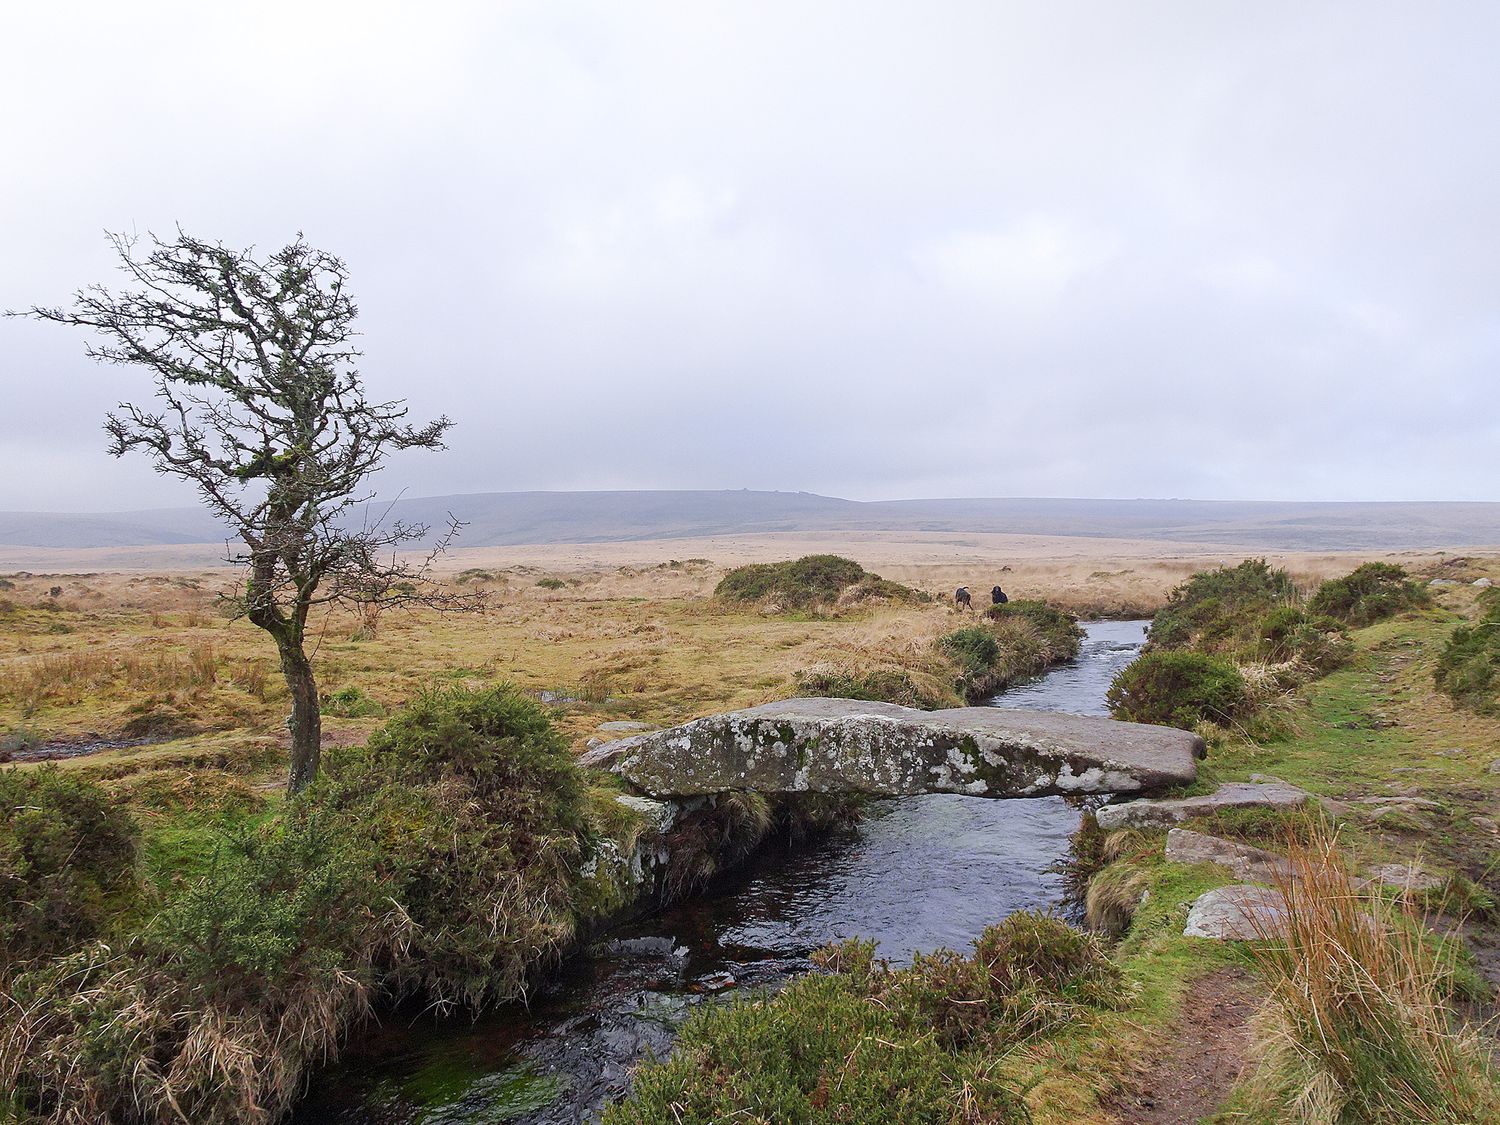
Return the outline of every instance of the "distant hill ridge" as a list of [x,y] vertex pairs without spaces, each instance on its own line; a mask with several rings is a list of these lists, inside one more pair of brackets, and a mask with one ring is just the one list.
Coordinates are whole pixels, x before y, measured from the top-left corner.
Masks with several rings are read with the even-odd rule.
[[[458,545],[476,547],[652,540],[784,532],[921,531],[1100,537],[1233,545],[1264,550],[1340,550],[1426,548],[1500,545],[1500,502],[1321,502],[1051,499],[940,499],[861,502],[800,492],[684,490],[484,493],[405,499],[370,506],[381,517],[442,527],[449,512],[466,523]],[[100,514],[0,512],[0,545],[43,549],[181,545],[223,541],[226,532],[198,508],[175,508]]]

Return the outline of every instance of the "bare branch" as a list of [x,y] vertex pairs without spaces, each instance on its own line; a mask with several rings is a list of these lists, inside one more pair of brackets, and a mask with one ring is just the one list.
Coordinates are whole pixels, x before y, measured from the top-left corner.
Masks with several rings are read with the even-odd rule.
[[132,235],[108,235],[130,288],[117,292],[97,284],[78,290],[69,308],[36,306],[17,315],[88,329],[95,335],[85,353],[100,362],[145,368],[154,377],[156,408],[124,403],[104,421],[111,454],[145,453],[158,472],[187,481],[244,546],[228,554],[248,571],[240,611],[275,639],[293,699],[293,788],[298,788],[297,745],[317,733],[316,696],[304,646],[309,612],[314,605],[347,604],[368,615],[389,606],[426,606],[446,611],[478,608],[484,596],[446,591],[431,575],[432,564],[463,526],[453,518],[425,561],[405,562],[399,549],[425,538],[428,528],[394,523],[347,527],[356,506],[368,502],[367,483],[391,452],[417,448],[439,450],[452,421],[445,416],[419,425],[409,423],[404,402],[368,402],[356,364],[362,354],[353,346],[356,313],[345,262],[298,239],[264,259],[179,232],[170,242],[151,236],[148,253]]

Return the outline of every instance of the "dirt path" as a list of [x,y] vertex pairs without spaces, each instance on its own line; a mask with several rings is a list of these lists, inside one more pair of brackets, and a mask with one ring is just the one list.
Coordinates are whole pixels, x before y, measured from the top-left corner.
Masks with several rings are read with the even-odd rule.
[[1107,1108],[1125,1125],[1195,1125],[1223,1102],[1244,1066],[1248,1049],[1250,1016],[1256,1006],[1248,972],[1236,967],[1225,967],[1192,981],[1188,989],[1179,1021],[1167,1035],[1165,1053],[1153,1060],[1139,1077],[1133,1090],[1119,1094]]

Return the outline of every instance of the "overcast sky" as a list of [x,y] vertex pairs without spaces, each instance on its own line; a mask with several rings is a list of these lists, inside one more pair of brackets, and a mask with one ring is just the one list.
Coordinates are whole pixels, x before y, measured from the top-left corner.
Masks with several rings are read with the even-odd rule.
[[[298,233],[349,261],[361,309],[365,375],[375,394],[409,398],[415,414],[456,419],[449,452],[397,459],[380,486],[413,494],[547,488],[769,488],[856,497],[1081,496],[1312,499],[1495,499],[1500,359],[1500,3],[1028,3],[442,3],[111,3],[10,4],[0,51],[0,309],[63,301],[82,283],[114,279],[103,229],[190,233],[271,250]],[[110,460],[99,424],[116,401],[150,398],[146,372],[89,364],[78,329],[0,320],[0,508],[90,511],[193,503],[187,487],[155,478],[142,459]]]

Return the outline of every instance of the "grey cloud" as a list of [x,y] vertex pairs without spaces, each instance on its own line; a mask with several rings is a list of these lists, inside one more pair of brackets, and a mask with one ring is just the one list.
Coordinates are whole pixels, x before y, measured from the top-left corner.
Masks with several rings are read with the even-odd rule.
[[[381,487],[410,494],[567,487],[763,487],[856,496],[1051,495],[1490,499],[1494,487],[1483,471],[1500,430],[1487,402],[1499,353],[1499,136],[1490,121],[1500,79],[1488,56],[1500,11],[1483,4],[538,4],[35,5],[17,14],[0,55],[0,96],[19,111],[0,122],[7,172],[0,184],[0,307],[59,301],[78,284],[110,277],[102,228],[185,229],[239,244],[278,245],[298,230],[350,260],[361,299],[367,376],[376,391],[458,419],[450,453],[396,461]],[[63,329],[0,321],[0,508],[106,509],[189,502],[182,490],[103,456],[98,421],[116,401],[150,394],[139,372],[93,369]]]

